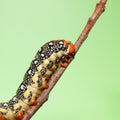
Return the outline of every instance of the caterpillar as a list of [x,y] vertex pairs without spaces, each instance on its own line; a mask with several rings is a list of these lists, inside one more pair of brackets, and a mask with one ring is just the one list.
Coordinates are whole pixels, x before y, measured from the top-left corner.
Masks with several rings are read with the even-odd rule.
[[64,67],[66,62],[72,57],[73,57],[75,52],[75,48],[74,44],[69,41],[63,40],[53,40],[43,45],[38,51],[31,63],[29,68],[26,72],[25,74],[22,82],[18,88],[14,97],[7,102],[1,103],[0,104],[0,120],[22,120],[24,114],[26,113],[30,106],[33,106],[37,104],[37,99],[38,97],[45,88],[46,90],[49,86],[48,85],[49,80],[55,71],[61,67],[61,66]]

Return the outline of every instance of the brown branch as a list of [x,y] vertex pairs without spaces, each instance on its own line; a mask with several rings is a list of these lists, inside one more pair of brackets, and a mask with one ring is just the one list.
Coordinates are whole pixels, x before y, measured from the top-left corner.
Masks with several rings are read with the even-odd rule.
[[[29,120],[34,114],[42,105],[44,102],[48,100],[48,97],[50,92],[57,82],[58,80],[61,76],[67,67],[70,63],[73,59],[72,57],[71,60],[70,59],[69,63],[66,63],[66,67],[65,68],[61,67],[51,78],[48,84],[49,84],[49,88],[44,90],[43,91],[39,97],[37,101],[38,101],[37,105],[30,107],[30,109],[24,114],[26,115],[24,115],[22,120]],[[80,35],[77,40],[75,44],[76,52],[77,52],[80,47],[85,39],[86,39],[90,31],[96,22],[97,20],[104,11],[105,9],[105,5],[107,1],[108,0],[99,0],[101,1],[97,4],[95,9],[92,15],[89,19],[85,27]]]

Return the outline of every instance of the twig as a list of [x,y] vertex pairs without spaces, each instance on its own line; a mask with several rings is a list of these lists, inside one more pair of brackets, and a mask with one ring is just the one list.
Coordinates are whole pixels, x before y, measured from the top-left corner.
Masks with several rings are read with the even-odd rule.
[[[42,92],[37,101],[37,105],[33,106],[27,111],[23,117],[23,119],[21,120],[29,120],[34,114],[42,105],[44,102],[48,100],[48,97],[50,92],[57,82],[58,80],[61,76],[65,70],[73,59],[72,57],[71,60],[70,59],[69,63],[66,63],[66,67],[65,68],[61,67],[51,78],[49,81],[49,88],[42,91]],[[86,39],[90,31],[96,22],[97,20],[104,11],[105,9],[105,5],[107,1],[108,0],[100,0],[98,4],[97,4],[95,9],[92,15],[89,19],[85,27],[75,43],[76,53],[80,47],[85,39]]]

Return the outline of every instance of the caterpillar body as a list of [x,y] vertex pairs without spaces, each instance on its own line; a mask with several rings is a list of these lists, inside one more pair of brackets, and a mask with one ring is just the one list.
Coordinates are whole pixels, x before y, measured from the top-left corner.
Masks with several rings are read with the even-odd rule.
[[18,88],[15,96],[9,101],[8,102],[0,103],[0,120],[22,120],[23,116],[27,111],[29,108],[29,107],[37,104],[37,99],[40,94],[43,90],[43,89],[47,89],[49,87],[48,84],[49,80],[55,71],[61,66],[65,67],[64,66],[64,62],[65,62],[70,59],[69,58],[74,56],[75,50],[74,43],[73,45],[70,41],[62,40],[53,40],[43,45],[40,50],[39,49],[35,57],[32,61],[29,68],[25,74],[22,82]]

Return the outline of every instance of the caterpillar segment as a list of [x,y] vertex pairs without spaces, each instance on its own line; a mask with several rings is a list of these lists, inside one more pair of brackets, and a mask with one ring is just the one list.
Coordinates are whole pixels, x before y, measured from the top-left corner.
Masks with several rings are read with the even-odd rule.
[[0,103],[0,120],[5,120],[5,117],[9,116],[8,115],[8,111],[10,110],[7,102],[5,103]]
[[12,112],[13,115],[10,116],[5,120],[9,120],[8,118],[10,118],[10,120],[17,120],[21,120],[23,116],[24,113],[29,109],[29,105],[25,104],[24,101],[21,100],[21,96],[19,95],[17,95],[13,97],[8,103],[9,107]]
[[45,88],[46,90],[49,86],[48,85],[49,80],[53,74],[60,66],[65,67],[64,63],[66,63],[69,59],[70,58],[74,56],[75,50],[75,46],[70,41],[62,40],[55,40],[47,43],[42,46],[41,49],[39,49],[35,57],[32,61],[29,68],[26,72],[25,74],[22,82],[18,88],[16,92],[16,95],[8,102],[4,103],[0,103],[0,120],[22,120],[24,114],[26,113],[30,106],[36,105],[37,103],[37,99],[38,97]]

